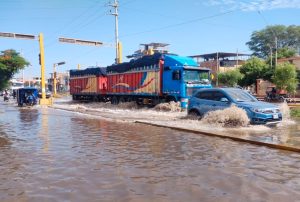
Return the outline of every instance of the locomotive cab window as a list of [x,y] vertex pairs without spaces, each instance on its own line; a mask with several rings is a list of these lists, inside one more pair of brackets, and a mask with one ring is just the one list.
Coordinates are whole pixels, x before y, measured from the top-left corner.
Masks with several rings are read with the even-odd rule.
[[172,79],[175,80],[180,80],[180,70],[176,70],[172,72]]

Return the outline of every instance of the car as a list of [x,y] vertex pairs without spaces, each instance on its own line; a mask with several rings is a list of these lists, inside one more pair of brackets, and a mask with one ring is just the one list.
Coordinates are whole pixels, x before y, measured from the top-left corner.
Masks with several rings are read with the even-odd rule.
[[[52,95],[50,91],[48,90],[46,90],[46,97],[47,99],[51,97]],[[42,91],[40,88],[38,91],[38,97],[41,98],[42,98]]]
[[282,121],[282,114],[278,106],[265,102],[259,101],[253,96],[246,91],[241,89],[235,88],[211,88],[209,89],[201,89],[195,92],[191,98],[189,99],[188,108],[187,110],[189,115],[196,116],[200,118],[210,111],[221,110],[229,107],[232,105],[234,105],[245,110],[247,114],[251,124],[257,124],[276,123]]

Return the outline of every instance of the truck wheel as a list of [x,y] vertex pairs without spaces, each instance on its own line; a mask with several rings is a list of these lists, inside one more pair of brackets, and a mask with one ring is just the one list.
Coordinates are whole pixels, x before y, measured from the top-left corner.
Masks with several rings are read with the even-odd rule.
[[172,96],[168,97],[167,98],[167,102],[173,102],[171,101],[176,102],[176,98]]
[[118,105],[119,103],[119,99],[115,96],[113,96],[111,100],[111,104],[114,105]]
[[198,111],[194,110],[192,110],[188,112],[188,117],[193,120],[197,120],[201,119],[201,115]]
[[120,97],[119,102],[122,103],[126,102],[124,97]]
[[98,102],[99,100],[97,96],[94,96],[93,98],[93,102]]

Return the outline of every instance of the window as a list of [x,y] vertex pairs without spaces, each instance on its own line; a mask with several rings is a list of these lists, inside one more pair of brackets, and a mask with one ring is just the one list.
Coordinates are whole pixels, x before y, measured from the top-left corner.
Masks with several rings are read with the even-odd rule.
[[222,98],[228,98],[221,92],[217,92],[217,91],[213,93],[213,100],[217,101],[221,101]]
[[213,100],[212,92],[213,93],[212,91],[207,91],[205,92],[199,92],[196,96],[197,98],[202,99],[209,100]]
[[180,80],[180,71],[178,70],[174,70],[176,71],[173,71],[172,75],[172,79],[175,80]]
[[209,71],[190,70],[185,70],[183,73],[183,79],[185,82],[198,83],[208,84],[210,83],[209,79],[210,79],[209,75]]

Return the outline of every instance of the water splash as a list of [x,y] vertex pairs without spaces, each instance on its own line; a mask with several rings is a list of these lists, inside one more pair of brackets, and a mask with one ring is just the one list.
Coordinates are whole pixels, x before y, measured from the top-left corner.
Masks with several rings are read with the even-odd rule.
[[288,120],[286,119],[290,119],[290,109],[287,103],[285,102],[284,102],[280,104],[279,103],[279,107],[283,117],[283,119]]
[[216,124],[223,127],[244,127],[249,125],[250,121],[247,115],[246,111],[233,105],[233,106],[230,107],[223,110],[220,110],[212,111],[206,114],[201,121],[204,123],[212,124]]
[[164,111],[179,112],[181,111],[180,102],[176,102],[172,101],[168,103],[162,103],[155,106],[154,109],[158,111]]

